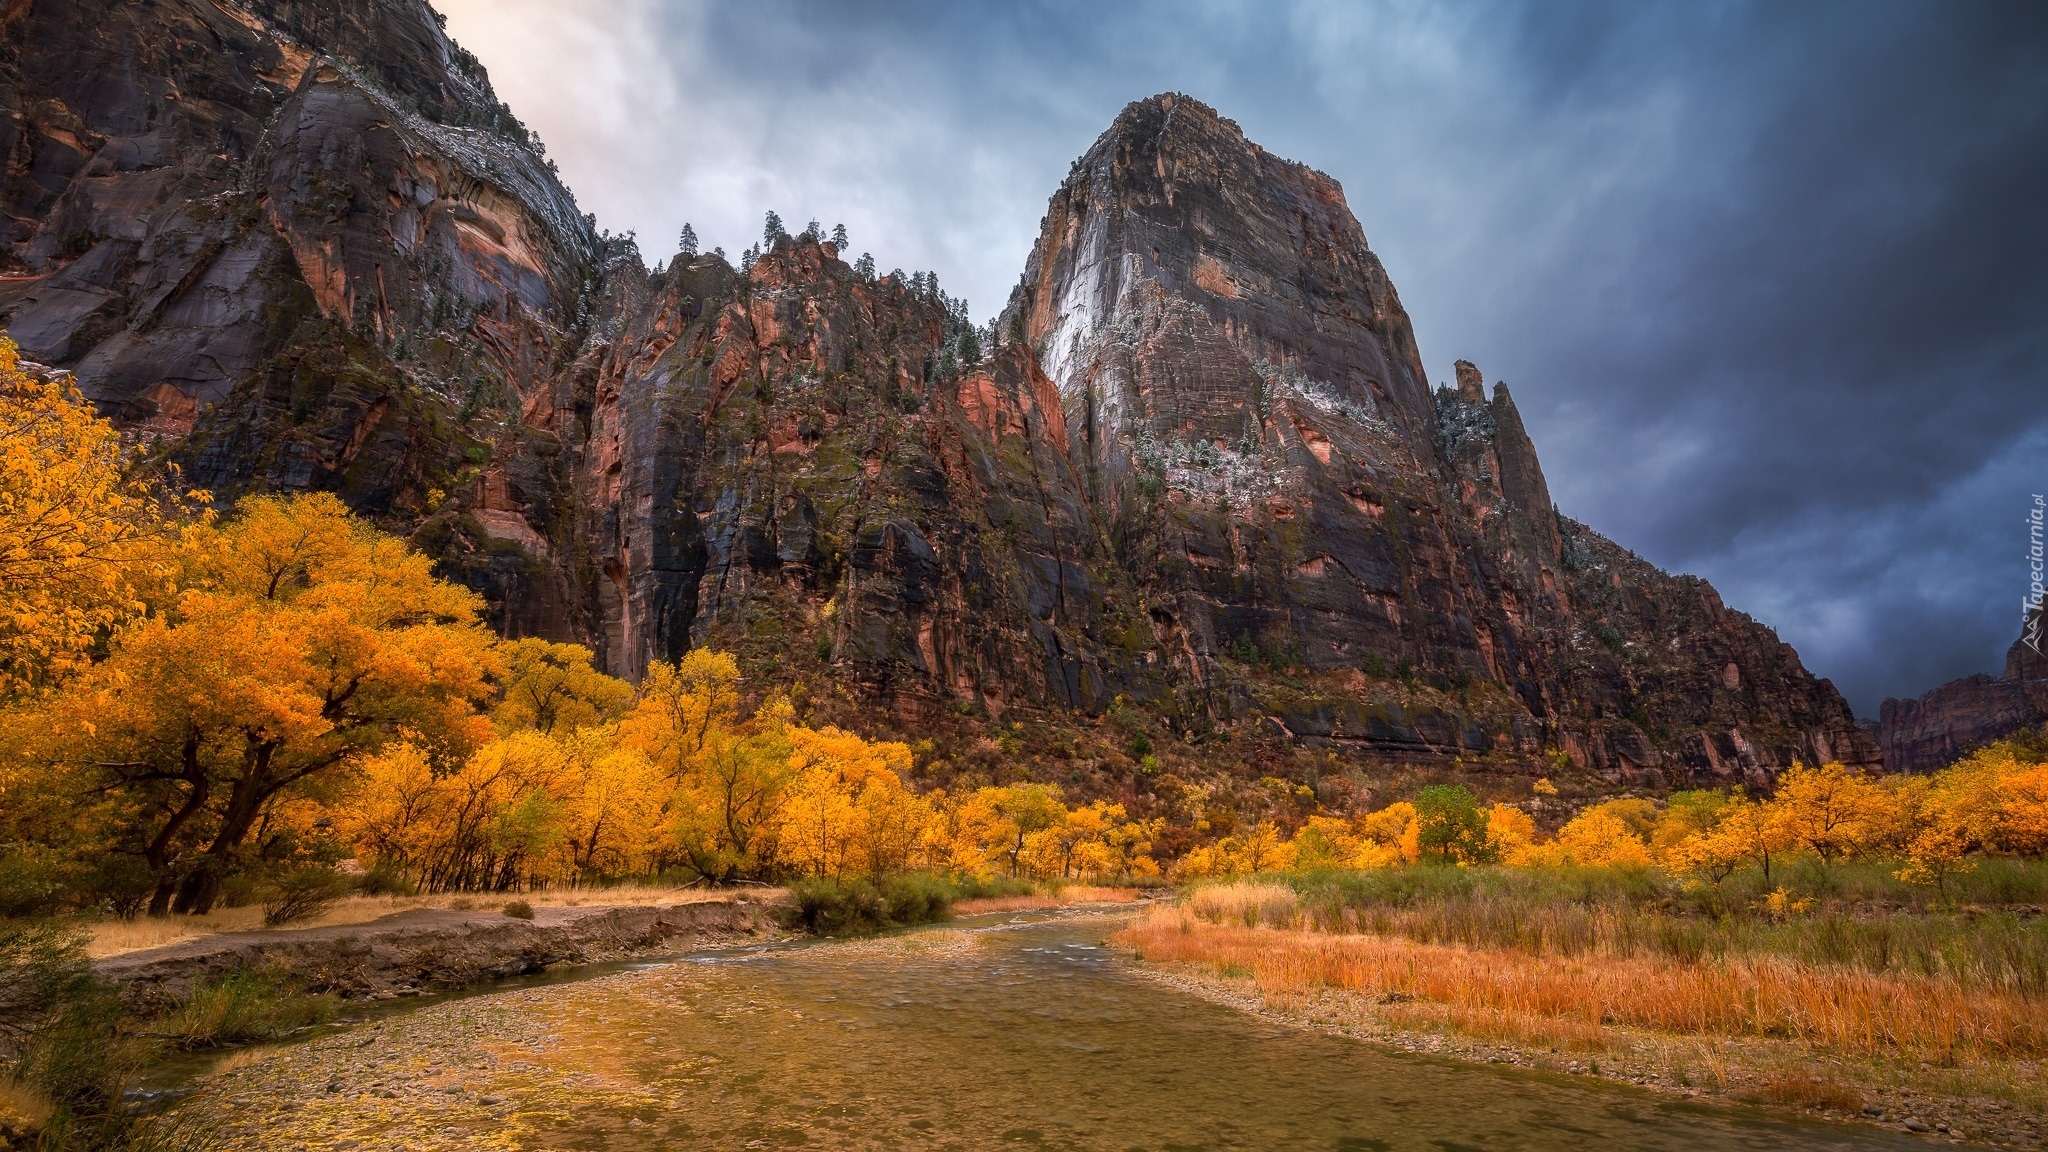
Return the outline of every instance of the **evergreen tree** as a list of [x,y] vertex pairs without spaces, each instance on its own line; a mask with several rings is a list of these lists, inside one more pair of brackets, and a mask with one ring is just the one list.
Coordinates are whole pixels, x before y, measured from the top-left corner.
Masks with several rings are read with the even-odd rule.
[[969,366],[979,363],[982,358],[982,352],[975,327],[970,324],[962,330],[956,343],[958,357],[961,364]]
[[875,265],[872,255],[864,252],[855,264],[855,272],[865,280],[873,280],[875,276]]
[[772,249],[777,242],[787,236],[782,220],[775,211],[771,210],[765,214],[763,241],[761,247],[765,249]]
[[821,224],[817,220],[813,219],[807,223],[802,237],[814,242],[821,240],[824,235]]
[[684,258],[691,258],[697,256],[699,240],[694,229],[687,221],[682,228],[679,243],[679,251]]
[[834,226],[831,235],[831,242],[836,249],[844,250],[848,243],[848,236],[844,223],[839,223]]

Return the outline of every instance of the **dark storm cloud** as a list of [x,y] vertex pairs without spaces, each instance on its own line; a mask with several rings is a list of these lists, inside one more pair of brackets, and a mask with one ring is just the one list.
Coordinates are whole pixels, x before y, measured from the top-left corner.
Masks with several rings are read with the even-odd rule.
[[636,228],[651,260],[665,258],[684,219],[733,253],[757,237],[762,210],[846,224],[883,267],[931,268],[986,317],[1014,284],[1049,193],[1125,101],[1172,89],[1207,100],[1268,148],[1334,174],[1401,289],[1434,379],[1464,356],[1514,385],[1562,507],[1663,566],[1708,576],[1733,604],[1770,623],[1867,715],[1885,694],[1913,694],[1951,676],[1995,668],[2018,628],[2028,494],[2048,489],[2048,273],[2048,4],[1220,4],[553,3],[549,0],[445,0],[453,33],[490,65],[504,97],[542,133],[586,207],[611,229]]

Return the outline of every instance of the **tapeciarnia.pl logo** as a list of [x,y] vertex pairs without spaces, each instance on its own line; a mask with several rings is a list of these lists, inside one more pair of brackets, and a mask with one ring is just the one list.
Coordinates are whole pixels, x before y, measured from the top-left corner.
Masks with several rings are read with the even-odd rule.
[[2044,592],[2044,496],[2036,493],[2028,517],[2030,541],[2029,553],[2030,583],[2028,595],[2023,598],[2023,640],[2037,655],[2041,654],[2043,614],[2040,610]]

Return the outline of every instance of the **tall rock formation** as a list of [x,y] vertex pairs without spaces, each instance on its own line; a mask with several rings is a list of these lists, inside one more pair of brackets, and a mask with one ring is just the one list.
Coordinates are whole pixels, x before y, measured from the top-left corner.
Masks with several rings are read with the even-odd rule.
[[1076,782],[1109,771],[1141,791],[1138,748],[1090,736],[1098,719],[1171,728],[1249,772],[1250,744],[1427,763],[1552,772],[1563,759],[1613,779],[1675,784],[1763,775],[1795,759],[1875,760],[1838,694],[1760,624],[1723,606],[1704,581],[1666,575],[1557,512],[1512,396],[1461,362],[1456,387],[1430,391],[1405,311],[1333,179],[1266,153],[1201,103],[1164,95],[1127,107],[1060,188],[991,348],[975,348],[959,310],[925,279],[861,276],[815,235],[782,238],[744,271],[708,255],[650,272],[629,242],[595,233],[532,141],[421,0],[20,0],[0,10],[0,149],[7,157],[0,319],[31,357],[64,367],[141,441],[229,499],[250,490],[326,488],[401,531],[491,598],[503,631],[590,642],[620,675],[706,642],[738,649],[752,675],[993,749],[1028,715]]
[[1876,731],[1885,767],[1893,772],[1928,772],[1943,768],[1967,752],[2027,728],[2048,724],[2048,659],[2040,650],[2048,647],[2048,613],[2036,608],[2019,638],[2009,647],[2002,676],[1979,674],[1950,681],[1912,699],[1889,698],[1882,703]]
[[[1332,178],[1264,152],[1207,106],[1169,94],[1130,105],[1079,162],[1054,199],[1008,316],[1037,350],[1061,394],[1085,486],[1153,617],[1189,640],[1171,654],[1220,714],[1264,713],[1292,734],[1440,754],[1536,753],[1549,746],[1618,776],[1655,771],[1668,778],[1724,777],[1797,757],[1870,762],[1872,750],[1833,687],[1808,675],[1791,650],[1696,579],[1669,577],[1555,513],[1535,451],[1504,384],[1488,399],[1478,369],[1460,362],[1457,387],[1429,393],[1407,315]],[[1296,677],[1238,677],[1245,666],[1301,670]]]

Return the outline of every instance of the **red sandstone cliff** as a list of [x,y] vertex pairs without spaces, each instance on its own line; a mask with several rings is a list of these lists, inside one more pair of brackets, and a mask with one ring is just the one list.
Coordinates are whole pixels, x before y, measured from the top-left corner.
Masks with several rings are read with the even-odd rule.
[[[1510,393],[1461,362],[1457,387],[1430,391],[1401,301],[1331,178],[1266,153],[1199,102],[1165,95],[1127,107],[1056,194],[994,350],[955,365],[959,321],[929,289],[859,275],[816,237],[784,239],[746,273],[710,256],[651,273],[628,243],[596,235],[532,142],[419,0],[19,0],[0,11],[0,154],[6,155],[0,318],[31,356],[72,370],[101,406],[217,492],[327,487],[397,528],[491,598],[504,631],[589,641],[621,675],[705,642],[735,647],[766,680],[826,686],[926,730],[1004,731],[1021,715],[1058,729],[1129,705],[1196,743],[1216,733],[1373,758],[1539,770],[1561,755],[1610,778],[1674,784],[1762,775],[1795,759],[1876,759],[1837,693],[1770,633],[1694,578],[1668,576],[1557,512]],[[1134,773],[1119,751],[1085,770]]]

